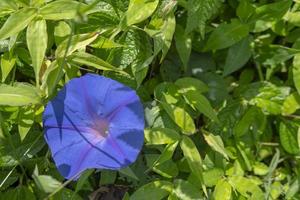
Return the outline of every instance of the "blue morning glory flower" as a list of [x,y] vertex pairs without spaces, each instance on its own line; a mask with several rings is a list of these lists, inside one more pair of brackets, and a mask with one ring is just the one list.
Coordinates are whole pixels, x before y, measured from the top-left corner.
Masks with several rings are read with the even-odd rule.
[[99,75],[92,74],[88,74],[79,78],[75,78],[69,81],[52,101],[47,104],[43,116],[45,139],[49,146],[56,165],[61,175],[68,179],[78,177],[84,170],[92,168],[103,169],[119,169],[127,166],[135,161],[143,145],[144,137],[144,118],[143,107],[135,91],[128,87],[116,81]]

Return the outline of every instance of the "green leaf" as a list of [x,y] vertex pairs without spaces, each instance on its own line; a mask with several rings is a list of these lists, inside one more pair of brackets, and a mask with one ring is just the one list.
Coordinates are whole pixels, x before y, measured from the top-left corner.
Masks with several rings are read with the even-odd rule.
[[232,186],[235,189],[242,195],[248,199],[251,200],[263,200],[265,199],[264,194],[261,189],[257,186],[253,180],[240,176],[231,176],[233,177],[229,177],[229,182]]
[[136,180],[140,180],[139,179],[135,173],[130,167],[125,167],[127,168],[120,169],[119,172],[120,173],[129,177]]
[[263,176],[267,174],[268,174],[269,170],[269,167],[263,163],[261,162],[256,162],[253,166],[253,170],[255,175],[258,175]]
[[211,119],[212,120],[216,122],[220,121],[218,120],[216,112],[215,112],[207,98],[204,96],[198,91],[190,91],[192,90],[185,92],[184,96],[189,105]]
[[55,43],[58,47],[59,46],[61,42],[65,40],[71,33],[72,32],[71,28],[69,24],[63,21],[59,21],[57,25],[55,26],[54,31],[54,35]]
[[294,57],[293,64],[293,78],[295,86],[298,92],[299,95],[300,93],[300,54],[296,54]]
[[76,16],[78,12],[79,14],[80,9],[82,9],[87,5],[77,1],[69,0],[55,0],[57,1],[53,1],[47,4],[40,9],[40,13],[43,17],[44,19],[49,20],[55,20],[74,19]]
[[35,87],[32,87],[34,86],[27,84],[17,83],[13,86],[12,86],[4,84],[0,84],[0,105],[19,106],[23,106],[28,105],[37,104],[41,102],[41,99],[39,94]]
[[169,160],[171,160],[175,150],[176,149],[178,145],[178,141],[171,143],[167,145],[166,146],[160,155],[150,168],[156,167],[156,166],[160,165]]
[[213,195],[213,199],[216,200],[229,200],[231,199],[232,191],[231,185],[226,181],[224,179],[220,179],[217,184],[214,190]]
[[187,70],[187,66],[191,52],[192,46],[192,39],[190,35],[186,33],[185,32],[183,28],[179,25],[176,26],[175,36],[175,40],[177,52],[178,52],[181,60],[184,66],[185,71]]
[[224,68],[223,75],[226,76],[238,70],[245,65],[251,56],[251,49],[250,45],[251,41],[251,37],[246,37],[234,45],[230,47],[227,55]]
[[203,135],[205,140],[208,144],[214,151],[218,152],[224,156],[228,161],[229,159],[229,157],[224,146],[224,144],[221,137],[217,135],[217,136],[209,132],[202,129]]
[[33,193],[28,187],[24,186],[17,186],[16,188],[12,189],[10,189],[6,191],[5,192],[1,191],[0,200],[30,200],[34,200],[36,199],[34,194]]
[[155,10],[159,2],[159,0],[130,0],[128,10],[126,13],[127,25],[129,26],[134,24],[139,23],[150,17]]
[[242,97],[248,100],[251,105],[255,105],[260,108],[265,112],[272,114],[277,115],[281,114],[282,109],[282,105],[284,101],[290,93],[290,87],[283,86],[281,87],[275,85],[269,82],[255,82],[257,83],[253,83],[246,86],[248,88],[243,88]]
[[[219,168],[214,168],[204,171],[203,172],[203,177],[205,185],[209,187],[212,187],[216,185],[219,179],[220,180],[223,176],[224,178],[224,170]],[[189,178],[191,181],[193,177],[191,176]],[[197,183],[196,181],[195,183]]]
[[187,19],[186,32],[189,33],[194,30],[197,29],[199,30],[202,37],[203,38],[204,38],[206,21],[209,20],[212,16],[218,12],[221,5],[223,1],[221,0],[204,0],[206,1],[200,0],[189,0],[187,3],[187,7],[188,15]]
[[10,15],[9,17],[0,30],[0,40],[2,40],[12,36],[18,33],[24,29],[31,21],[36,15],[37,14],[37,10],[34,8],[24,8]]
[[238,7],[237,8],[236,13],[239,18],[244,22],[247,22],[250,18],[255,13],[255,9],[254,5],[251,4],[250,0],[241,0]]
[[212,33],[209,37],[207,42],[205,48],[206,51],[213,50],[223,49],[228,47],[238,42],[242,39],[248,35],[249,29],[248,25],[247,24],[243,24],[240,22],[236,20],[235,20],[230,23],[231,24],[226,24],[224,23],[219,25]]
[[[171,193],[173,188],[173,184],[171,182],[165,181],[155,181],[141,187],[131,195],[130,200],[142,200],[146,198],[148,199],[159,200],[163,199],[165,197]],[[146,194],[146,197],[145,196]]]
[[154,17],[150,22],[149,26],[145,28],[145,32],[147,32],[154,40],[154,55],[157,55],[161,50],[162,52],[162,56],[160,60],[161,63],[167,54],[172,43],[173,36],[175,31],[176,24],[175,17],[173,13],[169,13],[165,18],[158,17]]
[[192,173],[196,176],[201,183],[203,191],[206,195],[206,187],[204,184],[203,174],[202,165],[202,160],[199,152],[194,143],[189,137],[185,136],[184,135],[181,141],[180,146],[183,152],[184,156],[187,161]]
[[32,175],[35,182],[39,189],[47,193],[49,193],[53,192],[57,189],[63,185],[58,181],[52,177],[47,175],[39,175],[37,167],[36,167],[34,171],[33,175]]
[[18,7],[14,1],[8,0],[1,0],[0,3],[0,17],[4,16],[13,12],[18,9]]
[[244,136],[245,135],[252,131],[262,133],[265,127],[266,121],[266,117],[264,113],[262,113],[262,111],[256,107],[250,107],[245,113],[239,120],[236,124],[234,128],[234,134],[238,137]]
[[295,92],[296,93],[293,93],[286,98],[283,104],[282,109],[282,114],[284,115],[288,115],[292,114],[297,111],[300,107],[300,98],[299,94]]
[[266,4],[256,8],[256,15],[254,15],[254,19],[267,20],[269,21],[274,20],[281,19],[289,9],[291,5],[294,2],[291,0],[282,0],[274,3]]
[[116,171],[108,170],[101,170],[101,174],[100,181],[99,185],[102,186],[100,185],[105,185],[114,184],[116,180],[117,174],[117,172]]
[[68,57],[68,61],[72,63],[77,63],[75,64],[90,66],[96,68],[96,69],[113,71],[125,73],[121,70],[115,67],[98,57],[88,53],[84,52],[75,52],[77,53],[73,53],[72,55]]
[[175,131],[171,129],[165,128],[153,128],[151,129],[145,129],[144,133],[145,135],[145,139],[147,144],[157,145],[160,144],[169,144],[177,141],[180,140],[180,135]]
[[30,55],[32,59],[32,63],[35,73],[36,80],[36,84],[39,85],[40,75],[40,70],[42,66],[47,47],[48,40],[47,29],[47,25],[45,20],[41,19],[42,20],[34,20],[28,25],[26,38],[27,40],[27,44]]
[[61,64],[62,60],[60,59],[56,59],[58,60],[53,61],[50,65],[46,70],[42,78],[42,85],[41,87],[47,96],[50,96],[55,89],[58,83],[61,79],[64,73],[63,69],[61,69]]
[[184,180],[178,179],[176,181],[175,179],[174,186],[175,184],[173,191],[171,192],[176,195],[178,199],[183,200],[191,200],[193,199],[198,200],[203,199],[203,196],[201,194],[201,193],[198,188],[189,182]]
[[158,173],[159,174],[164,177],[168,178],[172,178],[177,176],[178,174],[178,170],[177,166],[175,162],[171,160],[168,160],[160,164],[158,164],[152,168],[154,172]]
[[1,63],[0,61],[1,70],[2,82],[4,82],[11,71],[15,65],[16,61],[16,58],[13,56],[12,56],[10,52],[5,52],[5,53],[1,55]]
[[104,49],[108,49],[122,47],[124,46],[120,44],[115,42],[112,40],[108,38],[101,36],[99,36],[90,46],[94,48]]
[[198,91],[202,93],[207,92],[209,88],[208,87],[206,84],[198,79],[190,77],[185,77],[176,80],[175,84],[180,87],[182,92],[189,91],[189,90]]
[[297,125],[290,122],[286,122],[282,121],[280,124],[279,128],[280,140],[281,144],[286,151],[291,154],[298,154],[300,150],[297,138],[298,131],[298,127]]
[[285,16],[285,20],[290,23],[294,25],[299,27],[300,25],[300,13],[299,11],[297,12],[288,12]]
[[30,108],[24,108],[26,109],[21,109],[19,113],[18,120],[18,129],[21,141],[23,141],[27,134],[31,128],[34,122],[34,118],[35,114],[34,110]]
[[70,44],[69,43],[70,38],[69,37],[67,38],[62,42],[60,44],[57,48],[55,53],[56,57],[60,58],[64,57],[64,55],[68,56],[70,55],[77,50],[86,48],[86,46],[93,42],[98,36],[98,34],[96,33],[87,33],[85,34],[81,34],[72,36]]
[[88,179],[94,171],[93,169],[89,169],[87,170],[86,170],[81,174],[79,179],[78,180],[76,185],[75,192],[77,192],[81,190],[82,188],[83,190],[84,184],[88,182]]
[[182,130],[184,134],[190,135],[195,133],[196,132],[196,128],[194,122],[192,118],[184,109],[177,106],[172,105],[162,102],[161,103],[161,104],[170,117]]

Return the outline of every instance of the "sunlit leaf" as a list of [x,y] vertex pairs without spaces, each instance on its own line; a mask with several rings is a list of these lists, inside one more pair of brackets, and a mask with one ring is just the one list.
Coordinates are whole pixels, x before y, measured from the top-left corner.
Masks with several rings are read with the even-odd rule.
[[40,71],[45,55],[47,47],[48,40],[47,29],[47,25],[45,20],[34,20],[28,25],[26,37],[28,49],[30,53],[32,59],[32,63],[35,73],[36,80],[37,84],[39,84],[40,76]]
[[0,105],[19,106],[29,105],[36,104],[41,102],[41,98],[38,91],[32,86],[28,84],[25,84],[19,83],[12,86],[4,84],[0,84]]
[[31,21],[36,15],[37,14],[37,10],[34,8],[24,8],[10,15],[9,17],[3,26],[1,27],[0,32],[0,40],[2,40],[12,36],[18,33],[24,29]]

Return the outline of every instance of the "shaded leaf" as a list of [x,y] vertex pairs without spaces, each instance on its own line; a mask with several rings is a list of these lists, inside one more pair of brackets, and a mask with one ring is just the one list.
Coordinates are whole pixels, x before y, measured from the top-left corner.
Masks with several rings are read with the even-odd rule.
[[231,47],[230,47],[227,55],[223,73],[224,76],[226,76],[238,70],[245,65],[251,56],[251,46],[250,48],[251,37],[246,37]]
[[183,152],[184,156],[187,161],[192,173],[197,177],[200,182],[202,186],[203,191],[206,195],[206,188],[204,184],[203,174],[202,165],[202,160],[200,155],[194,143],[191,139],[186,136],[183,136],[180,146]]
[[249,29],[248,25],[247,24],[243,24],[235,20],[230,23],[231,24],[226,24],[224,23],[219,25],[212,33],[209,37],[207,42],[205,48],[206,51],[210,50],[214,50],[223,49],[228,47],[238,42],[242,39],[248,35]]
[[141,187],[131,195],[130,200],[136,200],[153,199],[158,200],[162,199],[168,195],[172,190],[173,188],[173,184],[167,181],[155,181]]

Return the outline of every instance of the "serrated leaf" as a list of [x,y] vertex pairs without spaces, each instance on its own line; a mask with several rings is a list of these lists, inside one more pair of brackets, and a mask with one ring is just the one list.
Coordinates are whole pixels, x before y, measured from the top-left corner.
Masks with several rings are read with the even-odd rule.
[[28,25],[26,37],[28,49],[31,57],[32,59],[32,65],[35,72],[36,82],[37,85],[39,85],[40,75],[40,70],[43,62],[47,47],[48,39],[47,29],[47,25],[45,20],[41,19],[42,20],[34,20]]
[[145,139],[147,144],[157,145],[160,144],[167,144],[175,142],[179,140],[180,140],[180,135],[174,130],[166,128],[153,128],[151,129],[145,129],[144,133],[145,135]]
[[36,104],[41,102],[41,99],[38,92],[34,86],[27,84],[17,83],[13,86],[12,86],[4,84],[0,84],[0,105],[19,106],[29,105]]
[[10,15],[9,17],[0,30],[0,40],[2,40],[14,35],[18,33],[24,29],[31,21],[36,15],[37,14],[37,10],[34,8],[24,8]]
[[224,144],[221,137],[217,135],[214,135],[211,133],[202,129],[203,135],[205,140],[208,144],[214,151],[218,152],[224,156],[228,161],[229,159],[229,157],[224,146]]
[[127,11],[126,13],[126,17],[127,25],[129,26],[134,24],[139,23],[150,17],[155,10],[159,2],[159,0],[130,0],[129,6]]
[[225,24],[225,23],[219,25],[212,33],[209,37],[207,42],[205,46],[206,51],[210,50],[214,50],[223,49],[228,47],[238,42],[249,34],[249,27],[247,24],[243,24],[235,20],[229,24]]

